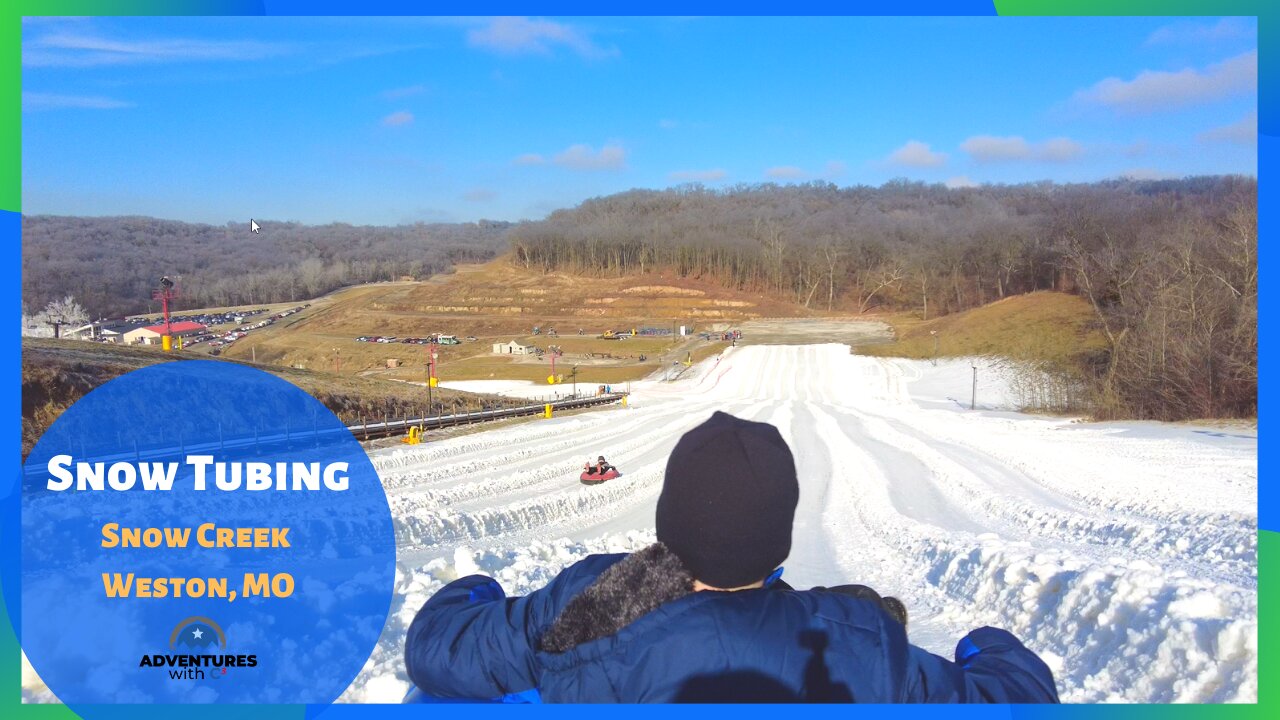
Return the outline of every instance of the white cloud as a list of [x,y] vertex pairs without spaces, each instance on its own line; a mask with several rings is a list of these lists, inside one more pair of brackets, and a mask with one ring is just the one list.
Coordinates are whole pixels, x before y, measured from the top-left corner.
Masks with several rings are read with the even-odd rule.
[[513,163],[517,165],[542,165],[546,163],[546,160],[543,155],[535,153],[526,153],[514,158]]
[[556,46],[566,47],[585,57],[592,58],[608,57],[618,54],[617,48],[599,46],[584,32],[569,25],[552,21],[522,17],[498,17],[491,20],[484,26],[468,31],[468,41],[471,46],[506,54],[550,54]]
[[1039,159],[1052,162],[1065,162],[1075,159],[1083,153],[1083,147],[1077,142],[1065,137],[1058,137],[1046,141],[1036,149],[1036,154]]
[[911,140],[890,154],[887,161],[891,164],[912,167],[938,167],[944,165],[947,159],[947,154],[933,151],[927,143]]
[[413,114],[407,111],[398,111],[388,115],[382,119],[382,125],[391,127],[407,125],[413,122],[414,118]]
[[617,170],[625,167],[626,155],[626,150],[617,144],[606,145],[597,152],[587,145],[583,144],[576,144],[559,153],[553,157],[553,163],[574,170],[592,171],[601,170]]
[[1180,22],[1160,27],[1151,34],[1146,41],[1145,45],[1176,44],[1200,44],[1239,40],[1252,39],[1256,37],[1256,28],[1241,18],[1224,18],[1213,24],[1190,22]]
[[976,187],[978,185],[967,176],[962,175],[950,178],[945,181],[945,186],[951,189],[955,189]]
[[1225,142],[1246,145],[1253,145],[1257,143],[1258,128],[1256,110],[1247,115],[1239,121],[1211,129],[1201,133],[1196,137],[1203,142]]
[[1080,156],[1084,149],[1078,142],[1065,137],[1053,138],[1038,144],[1031,143],[1020,136],[1009,136],[1005,137],[986,135],[972,136],[961,143],[960,148],[974,160],[981,163],[1037,161],[1046,162],[1067,162]]
[[23,92],[22,97],[23,111],[30,111],[65,109],[117,109],[134,107],[134,103],[101,96],[86,96],[64,95],[47,93]]
[[847,170],[847,163],[833,160],[826,163],[822,174],[825,179],[832,180],[836,179],[844,175]]
[[675,171],[669,174],[670,179],[674,181],[685,182],[708,182],[721,180],[728,176],[725,170],[717,168],[708,170],[691,170]]
[[1121,173],[1118,177],[1133,180],[1161,180],[1178,179],[1182,176],[1151,168],[1132,168]]
[[41,36],[23,44],[23,65],[29,67],[89,67],[105,65],[201,61],[244,61],[271,58],[291,52],[291,47],[282,43],[267,43],[255,41],[235,41],[180,39],[142,40],[120,40],[84,34],[58,33]]
[[474,188],[463,194],[463,199],[469,202],[488,202],[496,199],[497,193],[492,190],[485,188]]
[[426,90],[425,86],[420,84],[410,86],[390,89],[379,94],[382,98],[390,100],[399,99],[420,94]]
[[1138,140],[1122,148],[1121,151],[1126,157],[1133,158],[1144,157],[1150,150],[1150,144],[1145,140]]
[[987,135],[972,136],[961,143],[960,148],[978,162],[993,162],[1023,160],[1030,159],[1032,153],[1030,144],[1023,138],[1019,136],[1000,137]]
[[1257,67],[1258,53],[1253,50],[1206,67],[1202,70],[1187,68],[1176,72],[1144,70],[1131,80],[1123,80],[1114,77],[1105,79],[1088,88],[1075,93],[1072,100],[1079,104],[1105,107],[1122,114],[1135,114],[1177,109],[1188,106],[1208,103],[1245,94],[1256,94],[1258,71]]
[[670,130],[675,129],[679,125],[678,121],[667,119],[661,119],[658,123],[658,127],[665,130]]
[[765,175],[770,178],[779,179],[798,179],[807,176],[803,169],[796,166],[775,166],[766,170]]

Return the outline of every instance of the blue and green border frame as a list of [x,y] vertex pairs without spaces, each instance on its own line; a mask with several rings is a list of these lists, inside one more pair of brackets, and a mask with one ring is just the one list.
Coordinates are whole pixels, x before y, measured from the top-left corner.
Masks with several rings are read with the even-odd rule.
[[[608,6],[583,0],[533,2],[374,0],[10,0],[10,10],[0,10],[0,307],[9,306],[15,321],[21,301],[21,40],[23,15],[339,16],[344,15],[501,15],[698,14],[1055,16],[1256,16],[1259,30],[1259,130],[1258,157],[1260,233],[1268,237],[1276,191],[1268,172],[1276,157],[1280,118],[1280,90],[1276,83],[1280,54],[1280,14],[1275,3],[1256,0],[867,0],[840,3],[833,0],[801,0],[781,6],[760,1],[721,2],[656,0]],[[1280,601],[1280,509],[1270,473],[1277,451],[1260,441],[1258,486],[1259,700],[1256,705],[969,706],[965,707],[876,706],[857,709],[822,705],[805,712],[837,718],[855,711],[861,717],[1038,718],[1169,718],[1191,720],[1264,718],[1280,712],[1280,670],[1280,620],[1271,617]],[[20,340],[17,333],[0,333],[0,370],[16,384],[0,383],[0,437],[9,437],[10,471],[0,483],[0,563],[18,562],[18,487],[21,428]],[[458,712],[460,706],[346,705],[326,708],[301,706],[114,706],[108,715],[123,718],[268,718],[284,720],[323,716],[335,718],[422,717],[425,713]],[[0,716],[17,720],[51,720],[77,717],[67,707],[21,704],[20,658],[10,616],[0,597]],[[1261,242],[1259,421],[1278,405],[1270,370],[1270,343],[1277,331],[1269,321],[1276,296],[1268,280],[1274,260],[1267,242]],[[593,717],[600,709],[588,706],[533,706],[525,707],[469,705],[464,712],[470,716],[513,713],[549,713],[567,717]],[[727,711],[744,716],[771,717],[786,709],[742,705]],[[624,706],[608,710],[617,717],[652,713],[650,708]],[[704,708],[668,707],[662,714],[703,714]]]

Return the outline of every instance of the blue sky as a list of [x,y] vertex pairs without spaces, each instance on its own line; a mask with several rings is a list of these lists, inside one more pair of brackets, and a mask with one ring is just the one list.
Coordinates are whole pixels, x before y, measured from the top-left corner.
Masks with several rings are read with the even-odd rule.
[[694,181],[716,188],[741,183],[827,181],[843,186],[906,178],[954,185],[1256,172],[1257,36],[1253,19],[861,18],[824,19],[672,18],[255,18],[28,18],[23,27],[23,211],[31,214],[142,215],[209,223],[259,219],[367,224],[541,218],[551,210],[629,188],[663,188]]

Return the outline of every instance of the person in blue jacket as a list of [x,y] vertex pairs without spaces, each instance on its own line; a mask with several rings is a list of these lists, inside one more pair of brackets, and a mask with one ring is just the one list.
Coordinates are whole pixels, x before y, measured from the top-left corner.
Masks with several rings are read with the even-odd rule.
[[478,574],[453,581],[425,603],[409,627],[405,653],[409,678],[429,697],[558,702],[1058,702],[1054,679],[1047,665],[1006,630],[979,627],[960,640],[952,662],[908,643],[902,604],[858,586],[797,591],[774,579],[788,554],[799,491],[792,453],[775,427],[718,412],[680,439],[669,459],[656,513],[657,543],[633,554],[591,555],[563,571],[545,587],[522,597],[508,598],[495,580]]

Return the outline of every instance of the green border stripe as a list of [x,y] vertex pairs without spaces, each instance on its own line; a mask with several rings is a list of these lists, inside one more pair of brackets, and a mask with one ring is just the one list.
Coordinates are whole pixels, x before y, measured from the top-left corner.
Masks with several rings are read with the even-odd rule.
[[0,138],[3,138],[4,160],[0,169],[0,210],[21,212],[22,164],[20,160],[22,148],[21,135],[22,110],[21,105],[21,18],[15,15],[7,15],[0,20],[0,48],[4,48],[0,63],[0,97],[4,98],[0,108]]
[[1255,16],[1263,14],[1263,8],[1271,5],[1257,0],[1223,0],[1219,2],[1207,2],[1203,0],[993,0],[997,14],[1003,16],[1018,15],[1099,16]]

